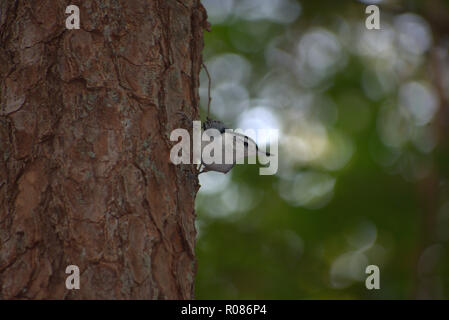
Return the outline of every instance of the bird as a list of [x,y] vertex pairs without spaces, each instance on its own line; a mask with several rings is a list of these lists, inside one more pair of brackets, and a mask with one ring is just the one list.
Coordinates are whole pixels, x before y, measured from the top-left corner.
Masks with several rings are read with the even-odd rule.
[[[267,156],[271,156],[270,152],[261,151],[254,140],[247,136],[247,135],[235,132],[226,127],[224,123],[220,121],[207,118],[207,119],[202,125],[202,129],[205,134],[212,138],[212,141],[206,141],[202,140],[201,147],[202,155],[202,161],[199,170],[199,174],[212,171],[220,172],[226,174],[231,170],[239,159],[258,154]],[[213,162],[209,163],[204,162],[203,150],[212,143],[222,146],[222,155],[220,163]],[[232,163],[226,163],[225,154],[232,154]],[[238,143],[243,143],[243,154],[237,148]]]

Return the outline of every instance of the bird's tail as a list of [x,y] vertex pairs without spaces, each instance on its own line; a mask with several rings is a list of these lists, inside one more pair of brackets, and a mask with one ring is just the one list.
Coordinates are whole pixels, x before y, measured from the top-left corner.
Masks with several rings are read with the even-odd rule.
[[275,155],[271,153],[266,151],[258,150],[258,152],[259,154],[267,156],[267,157]]

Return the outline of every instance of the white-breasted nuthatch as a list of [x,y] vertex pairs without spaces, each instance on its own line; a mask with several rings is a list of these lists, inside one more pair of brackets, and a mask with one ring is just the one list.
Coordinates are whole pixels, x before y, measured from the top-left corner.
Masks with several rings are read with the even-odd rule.
[[[215,171],[225,173],[229,172],[234,166],[239,159],[258,154],[258,153],[263,155],[270,156],[270,153],[260,150],[255,141],[246,135],[228,130],[222,121],[208,119],[202,125],[203,132],[214,139],[211,141],[202,141],[201,146],[202,155],[205,147],[212,143],[217,143],[222,146],[222,155],[220,163],[211,162],[213,163],[205,163],[203,159],[200,168],[200,173],[211,171]],[[237,144],[239,143],[243,144],[243,153],[239,154],[237,151]],[[232,161],[227,161],[225,154],[232,154]],[[216,129],[214,130],[208,130],[210,129]]]

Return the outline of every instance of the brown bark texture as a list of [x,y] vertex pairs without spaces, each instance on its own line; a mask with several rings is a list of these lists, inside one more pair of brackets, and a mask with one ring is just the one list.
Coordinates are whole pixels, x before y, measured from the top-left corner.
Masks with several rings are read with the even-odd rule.
[[[182,111],[193,119],[198,117],[198,86],[206,13],[198,0],[0,0],[0,299],[185,299],[193,297],[193,285],[196,266],[194,253],[195,235],[194,199],[199,186],[195,168],[189,165],[175,166],[169,160],[170,149],[175,142],[170,142],[170,131],[182,126],[182,119],[177,112]],[[80,8],[80,30],[70,30],[65,28],[66,7],[73,4]],[[77,265],[80,271],[80,290],[68,290],[65,285],[67,265]]]

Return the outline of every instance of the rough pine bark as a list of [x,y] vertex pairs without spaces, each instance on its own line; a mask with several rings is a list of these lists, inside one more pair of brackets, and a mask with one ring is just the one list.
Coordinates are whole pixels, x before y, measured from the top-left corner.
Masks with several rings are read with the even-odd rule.
[[[171,130],[182,126],[182,118],[176,113],[181,110],[193,119],[198,117],[198,91],[203,29],[206,25],[206,13],[198,0],[1,0],[0,5],[0,299],[184,299],[193,297],[193,285],[196,266],[194,254],[195,232],[194,200],[199,185],[194,166],[174,166],[169,160]],[[72,4],[80,7],[81,30],[65,29],[65,7]],[[67,265],[78,265],[81,274],[79,290],[66,290]]]

